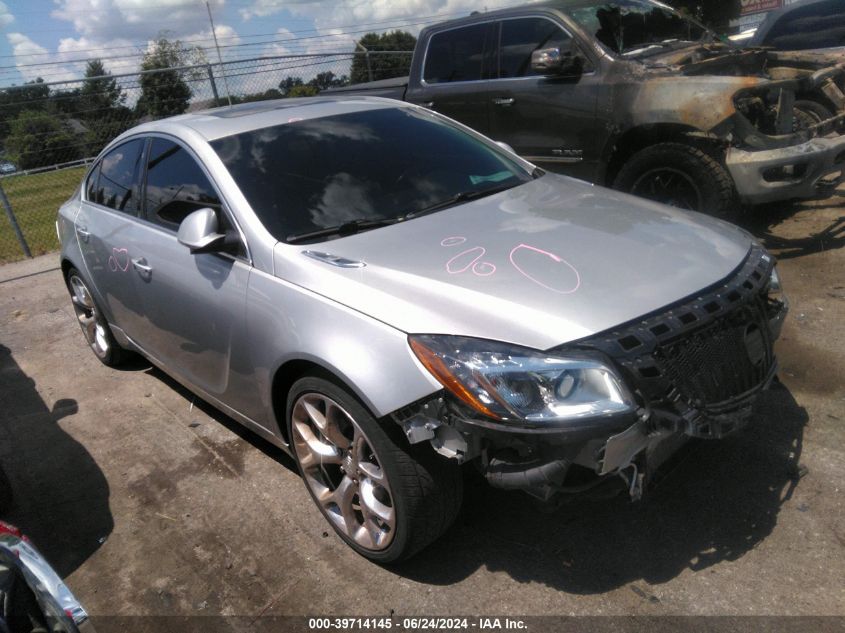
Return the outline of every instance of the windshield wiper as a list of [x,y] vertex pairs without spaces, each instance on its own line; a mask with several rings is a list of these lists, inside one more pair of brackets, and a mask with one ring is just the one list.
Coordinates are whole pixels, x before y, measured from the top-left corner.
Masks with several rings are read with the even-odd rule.
[[295,244],[312,239],[321,237],[325,237],[333,235],[344,236],[355,234],[363,230],[377,228],[400,222],[406,218],[400,216],[395,218],[363,219],[354,220],[338,225],[315,230],[303,233],[288,235],[285,241],[290,244]]
[[484,189],[463,191],[454,195],[447,199],[408,213],[401,219],[410,219],[450,207],[462,202],[466,202],[491,195],[512,188],[517,185],[509,184]]
[[400,222],[446,208],[453,205],[491,195],[511,188],[516,185],[509,184],[478,190],[463,191],[447,199],[394,218],[362,219],[354,220],[338,225],[287,236],[286,243],[295,244],[317,238],[335,235],[342,237],[355,234],[365,230],[382,227]]

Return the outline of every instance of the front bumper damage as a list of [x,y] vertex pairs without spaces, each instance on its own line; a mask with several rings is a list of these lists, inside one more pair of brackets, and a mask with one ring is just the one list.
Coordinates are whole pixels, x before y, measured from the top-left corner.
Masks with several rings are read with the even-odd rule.
[[[745,203],[756,204],[788,199],[811,199],[828,197],[845,178],[845,62],[810,73],[784,67],[773,69],[776,79],[738,92],[733,99],[736,109],[731,121],[730,143],[725,158],[725,164],[733,179],[740,199]],[[823,100],[834,107],[834,115],[826,120],[816,120],[810,126],[805,119],[801,124],[800,109],[795,102],[801,99],[813,101]]]
[[[841,135],[818,137],[798,144],[768,149],[748,150],[730,146],[726,155],[726,165],[734,181],[738,194],[744,203],[759,204],[778,200],[823,198],[831,195],[836,187],[845,180],[845,135]],[[845,132],[845,113],[823,123],[824,127],[839,132]]]
[[585,419],[557,427],[533,427],[495,422],[475,416],[444,391],[393,413],[393,420],[401,426],[412,444],[430,442],[434,449],[446,457],[475,465],[491,485],[499,488],[521,490],[546,501],[557,493],[576,493],[622,482],[632,498],[637,500],[660,466],[692,438],[716,439],[733,433],[748,424],[755,399],[771,384],[778,367],[772,350],[787,310],[786,304],[769,296],[768,285],[774,261],[761,247],[753,246],[744,264],[728,281],[675,306],[565,347],[599,353],[610,359],[639,401],[636,413]]

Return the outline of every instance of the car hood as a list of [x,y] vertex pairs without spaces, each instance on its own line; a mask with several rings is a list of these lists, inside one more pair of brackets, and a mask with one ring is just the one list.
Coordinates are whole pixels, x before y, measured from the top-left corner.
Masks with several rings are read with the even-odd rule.
[[681,300],[729,276],[744,260],[750,248],[750,236],[731,225],[696,213],[686,212],[562,176],[549,175],[513,189],[420,218],[355,235],[311,245],[276,244],[274,255],[275,275],[409,333],[443,333],[493,339],[543,350],[603,331]]

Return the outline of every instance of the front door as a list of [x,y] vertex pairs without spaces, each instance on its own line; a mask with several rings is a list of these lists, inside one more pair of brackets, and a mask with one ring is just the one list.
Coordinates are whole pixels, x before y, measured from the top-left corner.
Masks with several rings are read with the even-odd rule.
[[248,367],[245,322],[245,300],[251,265],[236,254],[193,254],[177,240],[177,231],[182,220],[194,210],[209,206],[217,212],[222,231],[229,221],[218,193],[194,156],[182,145],[162,137],[152,137],[149,150],[144,195],[145,220],[137,232],[136,247],[143,258],[146,274],[140,277],[138,287],[147,317],[144,329],[138,336],[140,345],[169,370],[213,397],[250,417],[241,402],[259,400],[249,380],[238,380],[244,374],[237,369]]

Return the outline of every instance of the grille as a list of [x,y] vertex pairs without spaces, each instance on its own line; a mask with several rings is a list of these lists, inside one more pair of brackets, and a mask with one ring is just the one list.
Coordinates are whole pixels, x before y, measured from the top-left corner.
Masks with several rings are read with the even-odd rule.
[[772,345],[764,310],[754,302],[735,310],[726,317],[687,335],[674,343],[658,346],[652,356],[668,381],[692,407],[719,410],[719,405],[742,396],[765,381],[773,362]]
[[[574,347],[601,351],[614,360],[649,407],[675,420],[681,420],[689,434],[702,437],[719,437],[736,429],[747,419],[754,396],[774,374],[775,363],[768,321],[779,308],[768,299],[768,281],[774,262],[761,246],[754,245],[742,266],[727,280],[691,298],[635,321],[577,342]],[[559,349],[572,349],[572,343]]]

